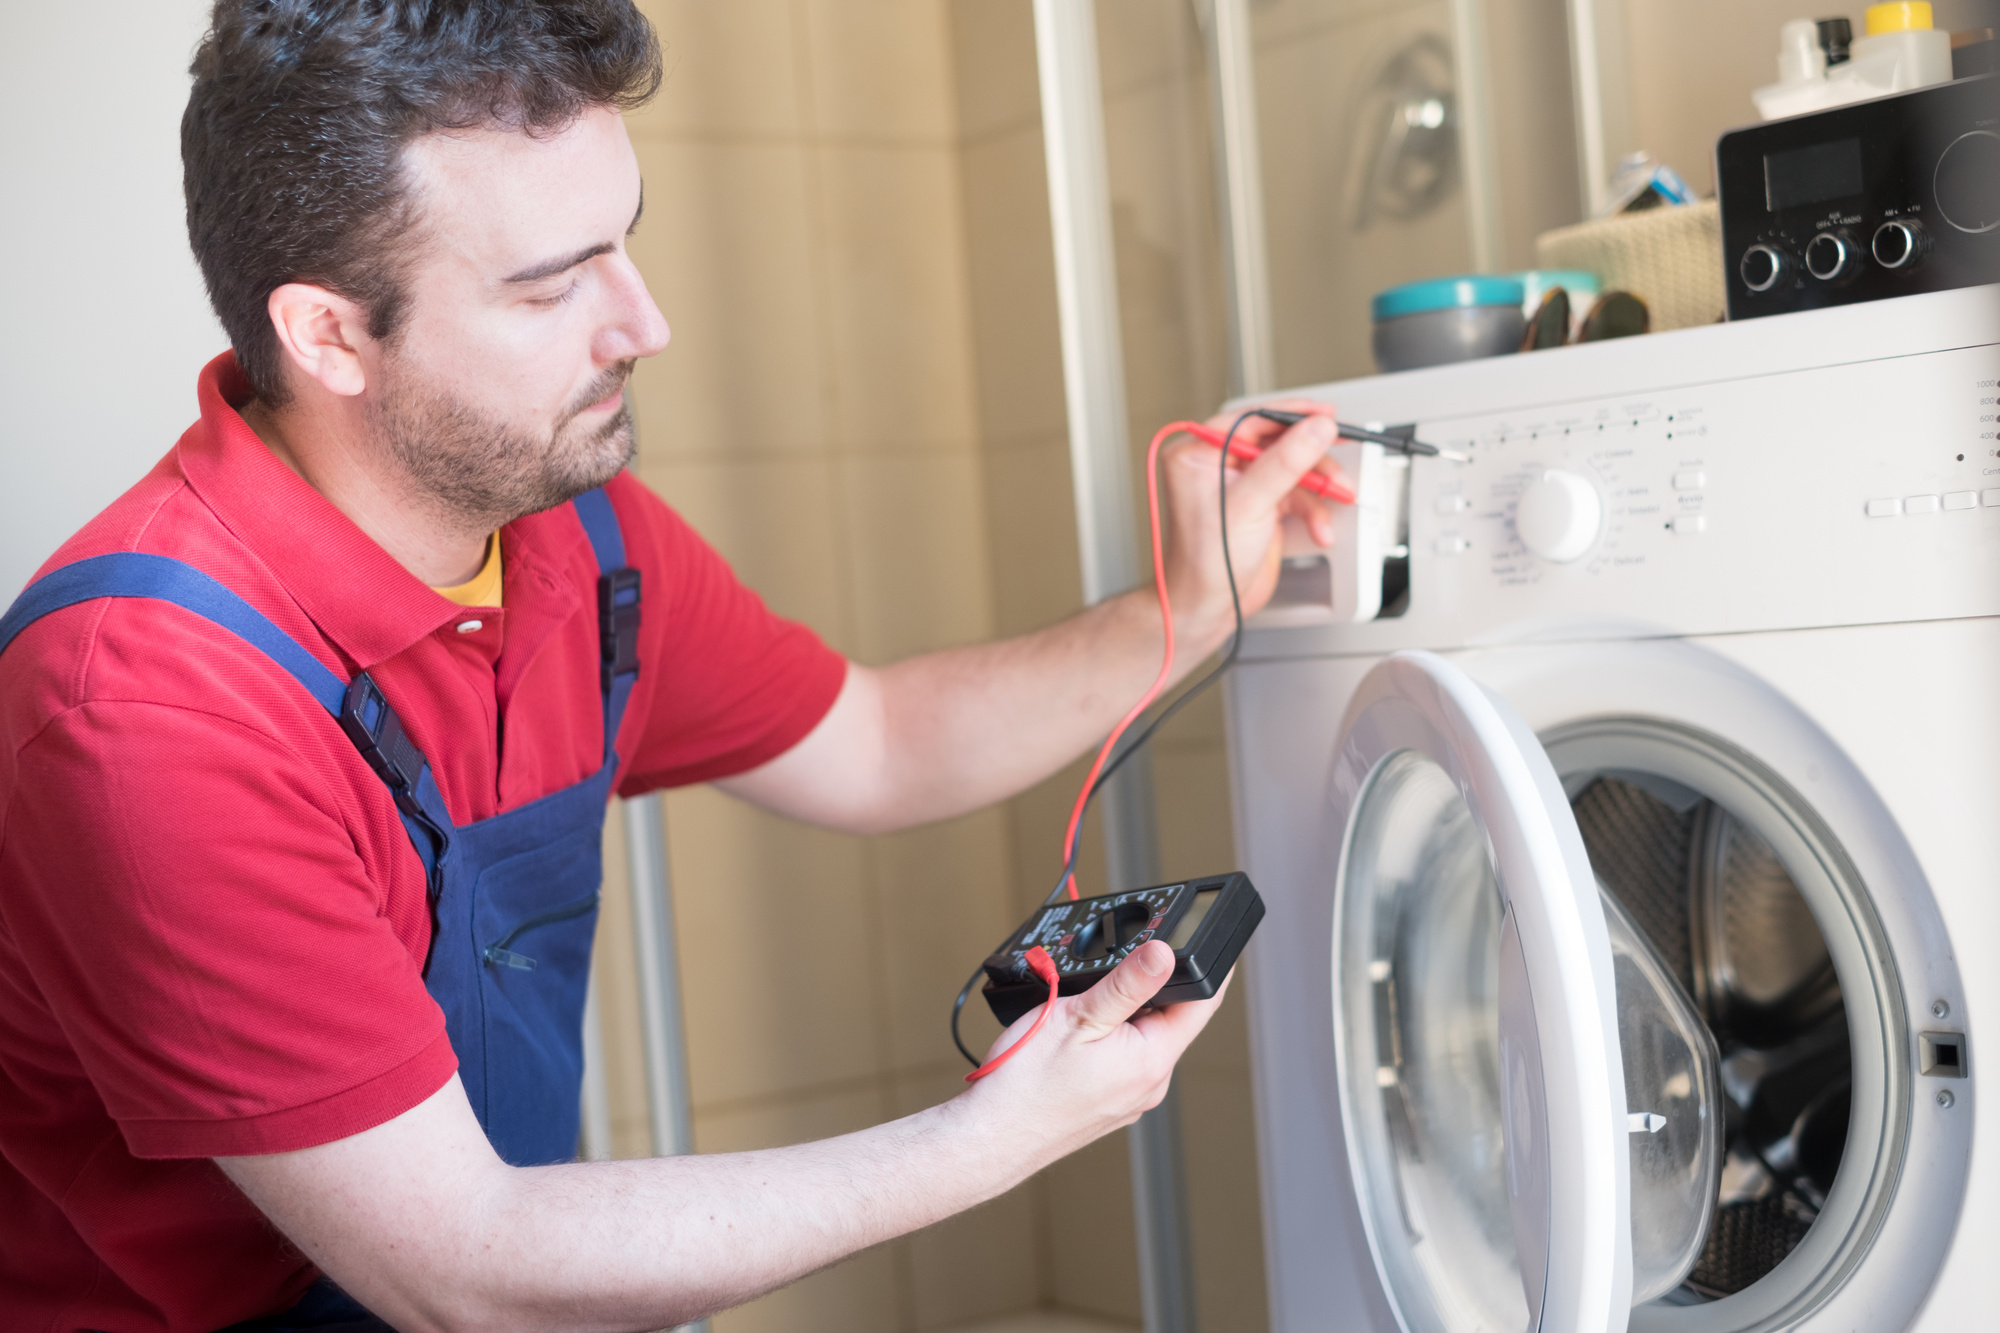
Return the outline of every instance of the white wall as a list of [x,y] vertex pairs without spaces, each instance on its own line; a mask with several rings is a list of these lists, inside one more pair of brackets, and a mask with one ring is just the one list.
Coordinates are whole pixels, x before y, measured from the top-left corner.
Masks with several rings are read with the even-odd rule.
[[0,286],[0,606],[4,606],[62,541],[147,471],[196,417],[194,384],[198,369],[227,343],[209,308],[185,238],[177,131],[186,96],[188,59],[206,24],[206,0],[100,0],[96,3],[0,0],[0,249],[8,274]]

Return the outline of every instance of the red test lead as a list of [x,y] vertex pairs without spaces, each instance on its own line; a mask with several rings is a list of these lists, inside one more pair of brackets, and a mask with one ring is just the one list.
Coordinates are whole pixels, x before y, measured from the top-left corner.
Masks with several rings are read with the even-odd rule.
[[[1114,750],[1129,728],[1156,700],[1171,680],[1175,656],[1175,634],[1164,561],[1158,464],[1161,447],[1176,433],[1187,432],[1237,458],[1256,458],[1262,451],[1225,434],[1198,422],[1178,421],[1161,428],[1151,440],[1146,459],[1147,494],[1154,584],[1163,623],[1163,653],[1158,675],[1143,695],[1120,720],[1100,746],[1074,804],[1063,841],[1064,871],[1051,902],[1063,897],[1078,900],[1074,868],[1084,812]],[[974,1069],[967,1082],[992,1073],[1039,1030],[1057,998],[1059,975],[1053,960],[1039,945],[1022,954],[1030,970],[1049,985],[1049,998],[1028,1034],[994,1059]],[[1353,491],[1323,474],[1308,473],[1306,483],[1317,481],[1311,488],[1337,502],[1353,503]],[[958,1037],[957,1016],[971,990],[984,971],[983,967],[962,989],[953,1008],[952,1030],[954,1041],[969,1061],[977,1062]],[[1237,635],[1221,667],[1191,693],[1197,693],[1232,663],[1241,632],[1241,608],[1237,605]],[[1224,506],[1223,546],[1224,566],[1228,568],[1226,484],[1217,501]],[[1237,419],[1237,427],[1251,415],[1269,415],[1255,410]],[[1230,571],[1232,602],[1235,598],[1234,571]]]
[[[1348,486],[1326,474],[1313,470],[1304,474],[1297,484],[1300,489],[1304,489],[1335,503],[1350,505],[1356,503],[1356,495]],[[1222,448],[1225,437],[1224,433],[1207,426],[1193,423],[1179,423],[1181,428],[1213,447]],[[1239,439],[1230,439],[1228,447],[1229,456],[1248,462],[1260,457],[1263,451],[1261,446]]]
[[[1121,737],[1158,697],[1171,678],[1175,652],[1175,634],[1165,572],[1158,481],[1158,456],[1167,439],[1183,431],[1217,448],[1225,448],[1231,457],[1254,459],[1263,452],[1256,446],[1234,439],[1234,428],[1227,434],[1202,423],[1183,420],[1163,426],[1152,439],[1145,461],[1153,575],[1164,628],[1163,661],[1154,683],[1119,722],[1101,746],[1079,792],[1064,836],[1063,849],[1066,869],[1061,887],[1072,901],[1078,897],[1072,869],[1084,811],[1098,777]],[[1299,484],[1339,503],[1353,504],[1356,496],[1349,487],[1321,473],[1308,471]],[[1250,415],[1265,415],[1259,411],[1238,419],[1237,426]]]

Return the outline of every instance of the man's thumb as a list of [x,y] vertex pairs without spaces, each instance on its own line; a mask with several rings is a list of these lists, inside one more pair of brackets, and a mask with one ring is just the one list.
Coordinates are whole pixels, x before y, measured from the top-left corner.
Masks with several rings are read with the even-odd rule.
[[1097,1034],[1108,1033],[1124,1023],[1161,989],[1172,973],[1173,953],[1163,941],[1150,940],[1132,953],[1102,981],[1072,1001],[1072,1013],[1079,1027]]

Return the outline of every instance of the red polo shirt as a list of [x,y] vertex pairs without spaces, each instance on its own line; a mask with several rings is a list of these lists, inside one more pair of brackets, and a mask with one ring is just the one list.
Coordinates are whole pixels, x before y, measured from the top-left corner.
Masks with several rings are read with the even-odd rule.
[[[316,1146],[389,1120],[435,1092],[456,1069],[441,1015],[419,975],[430,934],[424,872],[384,787],[326,712],[262,653],[187,611],[154,600],[85,602],[40,619],[0,657],[0,1324],[7,1328],[201,1331],[285,1307],[314,1273],[208,1159]],[[521,519],[503,529],[504,608],[470,612],[434,594],[265,449],[232,408],[249,390],[227,354],[199,379],[201,418],[152,472],[63,547],[45,569],[115,550],[172,555],[220,579],[344,678],[369,670],[429,758],[456,824],[484,819],[580,781],[599,768],[602,746],[593,550],[570,506]],[[608,488],[642,586],[641,673],[618,737],[621,793],[699,782],[747,770],[790,748],[826,713],[844,680],[845,662],[805,628],[777,619],[680,518],[629,475]]]

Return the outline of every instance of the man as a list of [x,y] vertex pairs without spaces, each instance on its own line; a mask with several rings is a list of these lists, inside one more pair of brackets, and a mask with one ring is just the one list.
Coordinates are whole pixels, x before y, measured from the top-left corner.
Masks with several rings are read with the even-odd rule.
[[[1149,596],[1120,597],[1027,639],[866,669],[769,614],[684,524],[632,478],[625,379],[669,334],[623,246],[641,211],[641,180],[618,113],[649,97],[660,75],[652,33],[626,0],[218,0],[182,128],[191,239],[233,348],[200,377],[201,418],[152,473],[59,551],[0,627],[0,1298],[10,1327],[104,1330],[658,1328],[723,1308],[998,1194],[1154,1104],[1213,1002],[1138,1014],[1166,977],[1165,946],[1149,943],[1097,989],[1063,1002],[1021,1056],[944,1106],[837,1140],[751,1154],[574,1164],[577,1028],[608,796],[706,780],[771,809],[836,828],[872,832],[948,817],[1007,796],[1053,771],[1105,732],[1154,673],[1162,631]],[[1229,630],[1212,450],[1168,458],[1176,626],[1187,663],[1215,650]],[[1323,418],[1291,429],[1229,486],[1230,537],[1249,610],[1274,586],[1280,513],[1300,511],[1323,539],[1328,519],[1291,490],[1333,440]]]

